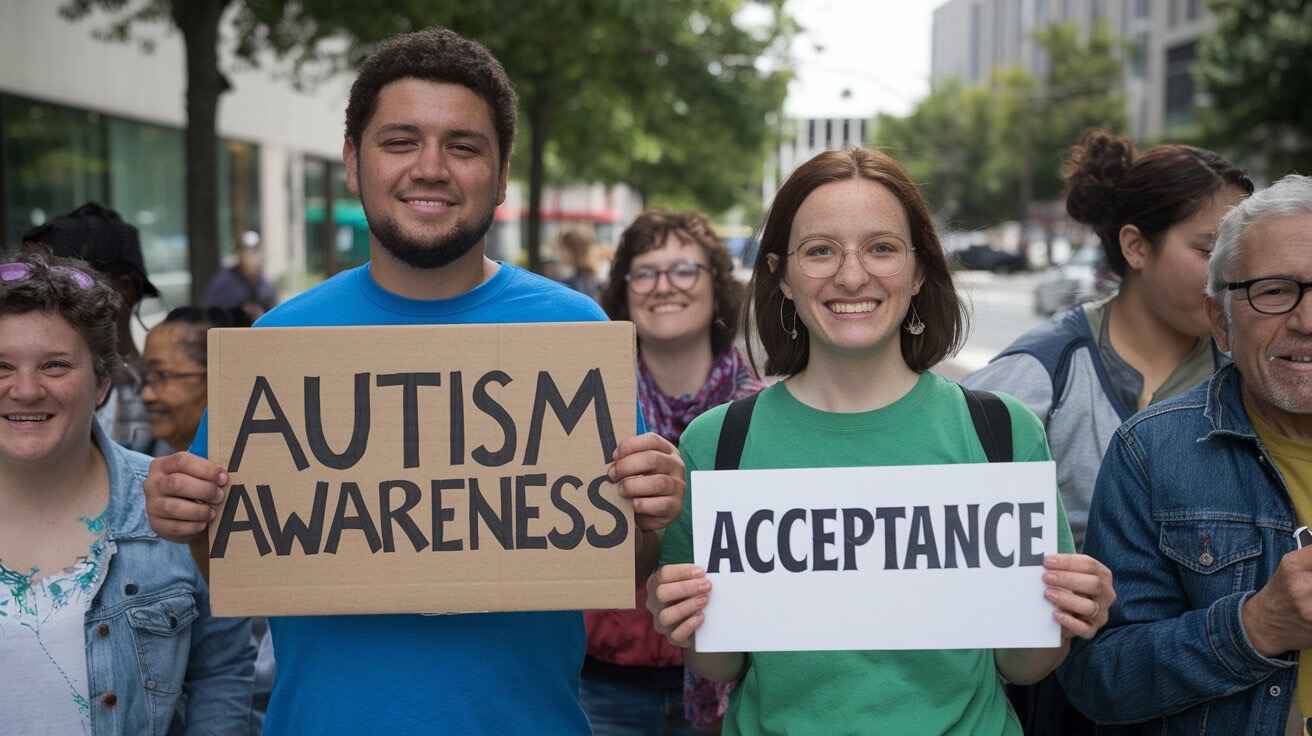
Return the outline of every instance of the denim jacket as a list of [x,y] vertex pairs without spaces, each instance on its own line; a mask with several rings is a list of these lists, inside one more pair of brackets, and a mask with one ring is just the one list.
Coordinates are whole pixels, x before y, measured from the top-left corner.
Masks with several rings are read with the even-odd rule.
[[1282,556],[1294,549],[1295,515],[1284,484],[1250,422],[1241,398],[1239,370],[1228,365],[1194,390],[1136,414],[1115,433],[1097,480],[1084,552],[1104,562],[1114,572],[1117,595],[1107,626],[1091,641],[1076,639],[1059,675],[1070,700],[1095,721],[1112,725],[1099,733],[1134,734],[1283,734],[1295,691],[1296,652],[1269,659],[1256,652],[1241,623],[1241,605],[1273,576]]
[[185,546],[161,540],[149,526],[145,512],[143,486],[150,458],[110,442],[97,422],[93,422],[96,443],[106,460],[110,484],[106,521],[108,568],[85,618],[85,639],[92,731],[96,736],[126,734],[152,736],[177,733],[225,736],[249,733],[254,652],[248,619],[214,619],[209,613],[208,590]]

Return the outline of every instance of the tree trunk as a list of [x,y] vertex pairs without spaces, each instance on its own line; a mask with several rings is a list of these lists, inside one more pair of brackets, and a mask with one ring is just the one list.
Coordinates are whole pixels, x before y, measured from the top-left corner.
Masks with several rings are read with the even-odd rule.
[[536,273],[541,273],[543,269],[541,249],[542,223],[542,201],[545,175],[544,164],[545,147],[548,134],[547,130],[549,114],[546,103],[539,99],[533,99],[528,107],[530,162],[528,198],[528,218],[525,236],[525,245],[528,269]]
[[186,210],[191,302],[198,305],[203,303],[206,288],[220,265],[218,204],[219,200],[217,118],[219,98],[228,88],[220,70],[218,49],[222,16],[231,0],[177,0],[171,4],[173,19],[184,40],[187,84],[185,102],[187,121],[185,140],[186,178]]

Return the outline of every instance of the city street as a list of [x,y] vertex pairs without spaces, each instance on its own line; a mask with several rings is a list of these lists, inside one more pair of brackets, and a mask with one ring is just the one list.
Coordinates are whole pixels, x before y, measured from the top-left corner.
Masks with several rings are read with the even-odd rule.
[[953,280],[971,308],[971,331],[966,345],[956,357],[940,364],[935,370],[950,378],[957,379],[982,366],[1017,337],[1043,321],[1033,310],[1033,288],[1039,277],[1037,272],[1012,275],[1002,275],[979,271],[957,271]]

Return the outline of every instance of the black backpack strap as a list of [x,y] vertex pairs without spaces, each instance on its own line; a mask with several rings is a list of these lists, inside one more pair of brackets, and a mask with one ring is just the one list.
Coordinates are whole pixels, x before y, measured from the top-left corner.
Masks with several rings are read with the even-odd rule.
[[741,458],[758,394],[754,394],[748,397],[730,402],[719,435],[716,452],[715,470],[735,470],[740,468]]
[[1010,414],[1004,402],[996,395],[990,392],[967,389],[963,386],[962,388],[974,427],[989,462],[1012,462],[1014,457]]

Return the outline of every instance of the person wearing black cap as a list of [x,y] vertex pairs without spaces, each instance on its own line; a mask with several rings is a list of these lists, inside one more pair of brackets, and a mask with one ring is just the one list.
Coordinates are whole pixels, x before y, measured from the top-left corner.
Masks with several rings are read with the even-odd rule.
[[112,374],[113,390],[96,415],[114,441],[130,449],[152,455],[168,451],[153,438],[141,393],[141,356],[131,330],[132,317],[144,297],[158,297],[160,293],[147,276],[137,228],[124,221],[117,212],[94,202],[89,202],[26,232],[22,238],[24,246],[44,247],[56,256],[81,260],[107,277],[121,297],[122,305],[116,319],[118,334],[118,350],[121,356],[120,368]]

